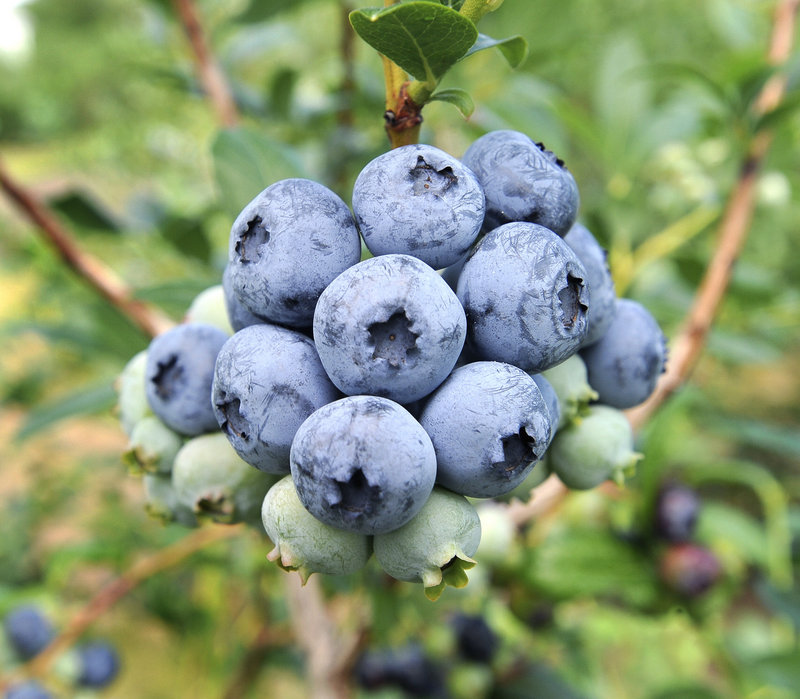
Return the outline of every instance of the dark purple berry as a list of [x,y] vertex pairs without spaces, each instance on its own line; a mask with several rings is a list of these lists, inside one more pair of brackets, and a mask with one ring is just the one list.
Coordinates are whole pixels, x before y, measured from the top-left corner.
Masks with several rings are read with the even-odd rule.
[[482,615],[457,614],[453,620],[453,626],[455,633],[458,652],[466,660],[482,663],[490,663],[498,647],[498,638]]
[[708,549],[700,545],[685,543],[671,545],[662,557],[660,567],[660,575],[663,582],[672,590],[682,596],[689,598],[699,597],[710,589],[721,576],[722,568],[716,556]]
[[686,486],[678,484],[671,484],[663,487],[657,497],[655,509],[654,527],[656,535],[671,542],[685,542],[691,539],[696,526],[701,502],[695,491]]

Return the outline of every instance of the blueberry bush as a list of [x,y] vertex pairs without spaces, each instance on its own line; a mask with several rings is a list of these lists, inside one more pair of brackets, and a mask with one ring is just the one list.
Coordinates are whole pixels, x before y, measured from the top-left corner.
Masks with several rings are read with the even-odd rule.
[[800,529],[797,234],[798,149],[796,0],[715,0],[706,4],[503,0],[408,0],[364,8],[349,0],[141,0],[31,1],[0,7],[0,331],[5,349],[0,360],[0,496],[6,534],[0,542],[0,689],[6,697],[116,696],[459,697],[792,697],[800,683],[798,570]]

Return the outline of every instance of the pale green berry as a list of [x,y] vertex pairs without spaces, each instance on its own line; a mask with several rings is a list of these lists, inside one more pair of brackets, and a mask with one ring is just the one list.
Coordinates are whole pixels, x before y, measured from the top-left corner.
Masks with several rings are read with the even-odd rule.
[[125,433],[130,436],[137,423],[145,417],[153,415],[146,397],[146,372],[147,354],[146,350],[142,350],[130,359],[117,379],[115,385],[118,396],[117,409],[120,422]]
[[437,599],[447,584],[457,587],[463,587],[469,582],[465,571],[474,566],[475,562],[472,558],[478,547],[481,535],[480,519],[474,506],[464,497],[436,486],[419,512],[408,522],[392,532],[376,535],[374,539],[374,551],[377,559],[384,571],[396,579],[411,582],[422,582],[427,596],[431,599]]
[[262,503],[267,491],[278,479],[249,465],[238,456],[223,433],[214,433],[195,437],[187,441],[177,454],[173,465],[172,480],[179,502],[190,508],[200,517],[208,517],[220,523],[233,523],[243,521],[253,522],[258,520]]
[[168,427],[157,416],[149,416],[140,420],[132,430],[127,449],[122,456],[123,461],[132,473],[158,473],[164,475],[171,473],[173,463],[176,456],[183,443],[183,437]]
[[234,334],[228,315],[223,287],[219,284],[208,288],[198,294],[191,303],[185,315],[184,322],[193,322],[210,324],[222,330],[230,335]]
[[191,509],[179,502],[170,477],[157,474],[145,474],[143,479],[145,498],[145,509],[149,515],[165,524],[175,522],[187,527],[196,527],[198,523],[197,517]]
[[557,433],[549,451],[549,462],[553,471],[567,487],[577,490],[590,489],[609,479],[621,484],[626,476],[631,474],[642,455],[633,451],[633,432],[630,424],[622,411],[604,405],[592,405],[583,418]]
[[508,561],[515,537],[516,528],[509,516],[507,507],[489,500],[478,503],[476,507],[480,520],[481,530],[480,542],[475,557],[478,562],[493,565],[501,565]]
[[563,362],[540,373],[550,382],[559,400],[560,412],[559,430],[584,414],[590,403],[598,398],[598,394],[588,383],[586,366],[579,354],[574,354]]
[[286,571],[298,571],[304,584],[313,572],[331,575],[346,575],[356,572],[365,566],[371,554],[371,540],[369,536],[335,528],[320,521],[307,511],[298,497],[292,478],[289,474],[271,487],[264,499],[261,513],[263,526],[274,547],[267,557]]

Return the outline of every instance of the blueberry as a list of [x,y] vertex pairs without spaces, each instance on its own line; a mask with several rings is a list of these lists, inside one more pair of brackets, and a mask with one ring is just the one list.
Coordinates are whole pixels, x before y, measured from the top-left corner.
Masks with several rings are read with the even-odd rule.
[[143,479],[145,502],[145,510],[149,515],[165,524],[175,522],[185,527],[193,528],[198,526],[198,520],[193,510],[180,502],[173,486],[171,476],[145,473]]
[[658,492],[655,505],[654,530],[658,536],[672,542],[684,542],[689,540],[693,535],[697,522],[701,502],[699,497],[695,491],[687,486],[675,483],[664,485]]
[[376,535],[373,542],[376,559],[385,572],[396,579],[409,582],[422,582],[426,596],[434,600],[438,598],[447,584],[457,587],[464,587],[468,582],[466,571],[474,566],[475,562],[471,557],[477,550],[481,536],[481,523],[475,508],[465,497],[436,486],[420,511],[402,527],[390,532]]
[[227,264],[223,273],[222,282],[228,319],[233,330],[238,331],[248,326],[267,322],[266,319],[255,314],[248,310],[237,297],[233,289],[231,275],[231,265]]
[[386,532],[400,527],[418,512],[430,494],[436,475],[436,458],[430,439],[420,425],[402,406],[388,399],[372,396],[350,396],[326,405],[311,414],[298,430],[291,448],[291,471],[300,501],[318,519],[334,527],[364,534]]
[[172,474],[172,482],[179,503],[190,509],[199,517],[207,517],[220,523],[251,522],[260,522],[261,505],[268,490],[277,479],[252,467],[239,457],[223,434],[218,433],[194,437],[186,442],[175,458]]
[[481,663],[490,663],[496,652],[499,644],[499,639],[482,615],[475,615],[459,613],[453,617],[452,624],[456,639],[456,644],[459,654],[466,660]]
[[132,473],[143,473],[141,472],[170,474],[175,456],[183,443],[183,437],[168,427],[158,418],[153,415],[142,419],[138,422],[132,431],[126,451],[122,455],[123,461]]
[[120,667],[119,655],[114,647],[106,641],[96,641],[78,647],[79,674],[78,679],[78,684],[85,687],[98,688],[106,687],[117,677]]
[[143,418],[153,414],[148,403],[146,392],[147,351],[143,350],[134,355],[127,363],[118,377],[115,383],[118,398],[117,409],[120,422],[125,433],[130,436],[136,424]]
[[665,368],[666,358],[666,340],[657,322],[645,307],[631,299],[617,299],[614,318],[603,336],[596,342],[582,351],[581,355],[586,365],[589,383],[598,393],[600,402],[621,409],[631,408],[645,401],[653,392],[658,378]]
[[365,535],[335,528],[320,521],[306,510],[298,498],[291,476],[286,476],[271,487],[264,499],[261,513],[263,526],[274,547],[267,557],[286,571],[298,571],[304,584],[313,572],[331,575],[346,575],[356,572],[365,566],[371,554],[371,539]]
[[373,255],[396,253],[412,255],[436,269],[447,267],[463,257],[480,232],[484,217],[485,205],[483,191],[475,175],[457,159],[430,145],[415,144],[398,147],[379,156],[367,164],[359,174],[354,184],[352,202],[354,215],[366,245]]
[[229,335],[234,333],[228,314],[224,287],[219,284],[204,290],[193,299],[183,319],[183,323],[206,323],[219,328]]
[[492,230],[481,240],[465,263],[458,280],[458,294],[467,315],[470,348],[481,358],[507,362],[530,372],[538,372],[558,364],[577,351],[587,332],[588,291],[584,281],[586,276],[584,268],[571,248],[553,232],[542,226],[530,223],[510,223]]
[[642,455],[633,451],[633,433],[629,422],[621,411],[605,405],[592,405],[585,415],[557,433],[548,454],[551,469],[568,488],[579,490],[590,489],[610,478],[620,483],[631,471]]
[[21,659],[26,660],[32,658],[42,651],[51,641],[54,637],[54,630],[52,625],[45,615],[35,605],[23,605],[14,609],[6,615],[3,623],[6,635],[10,644]]
[[660,576],[665,585],[681,596],[689,598],[699,597],[705,593],[718,581],[722,573],[722,568],[718,559],[710,550],[703,546],[690,543],[677,543],[671,545],[666,551],[661,559],[659,568]]
[[216,356],[229,336],[223,330],[207,324],[191,323],[176,326],[155,338],[151,343],[147,352],[146,383],[147,400],[152,410],[167,426],[184,435],[197,435],[219,429],[211,401],[211,390]]
[[320,297],[314,317],[314,337],[321,361],[334,384],[347,395],[366,394],[384,396],[401,403],[410,403],[430,393],[445,379],[455,365],[464,343],[466,328],[464,312],[456,296],[438,274],[422,261],[407,255],[382,255],[362,262],[347,270],[334,280]]
[[424,652],[418,644],[414,643],[397,649],[366,650],[358,659],[354,668],[356,682],[366,690],[375,690],[385,687],[395,686],[403,690],[411,696],[446,696],[444,678],[441,670]]
[[575,221],[579,205],[579,193],[574,179],[561,160],[539,143],[534,142],[527,136],[517,131],[501,130],[488,133],[476,140],[467,150],[462,160],[476,175],[484,190],[486,198],[486,229],[514,221],[524,221],[543,225],[561,236],[565,235]]
[[574,354],[561,363],[543,372],[543,377],[549,382],[556,394],[559,406],[559,417],[558,427],[562,428],[577,418],[585,414],[590,403],[597,400],[598,396],[597,392],[589,385],[585,363],[579,354]]
[[4,693],[4,699],[53,699],[53,695],[38,682],[32,680],[10,686]]
[[607,261],[606,251],[602,248],[589,230],[577,222],[564,237],[565,242],[571,247],[583,265],[587,275],[586,279],[590,292],[590,310],[588,316],[588,333],[581,346],[587,346],[597,341],[607,330],[613,319],[616,308],[616,292]]
[[548,447],[551,442],[559,426],[561,419],[561,410],[558,396],[551,382],[542,374],[535,373],[530,375],[539,389],[548,410],[550,429],[548,441]]
[[212,398],[217,422],[240,457],[255,467],[268,473],[284,474],[289,472],[289,453],[292,441],[299,426],[314,410],[340,397],[340,393],[328,378],[320,361],[313,341],[299,332],[270,324],[248,326],[239,331],[223,345],[216,362]]
[[243,305],[252,313],[275,323],[295,327],[310,327],[317,299],[323,290],[338,274],[359,261],[361,254],[361,241],[356,225],[346,204],[333,192],[319,183],[303,179],[287,179],[275,183],[256,196],[243,210],[234,222],[230,235],[228,262],[232,289]]
[[498,362],[476,362],[457,368],[428,399],[420,416],[420,423],[429,435],[436,451],[437,467],[437,483],[453,491],[469,497],[493,497],[509,491],[522,482],[535,463],[543,456],[549,440],[550,424],[548,409],[535,382],[527,373],[509,364]]

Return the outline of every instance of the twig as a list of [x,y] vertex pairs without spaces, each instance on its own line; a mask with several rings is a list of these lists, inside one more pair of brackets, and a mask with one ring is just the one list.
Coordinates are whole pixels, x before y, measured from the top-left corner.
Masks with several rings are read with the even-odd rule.
[[203,89],[214,107],[218,119],[221,125],[226,128],[235,127],[239,121],[239,114],[226,79],[219,65],[210,49],[195,5],[193,0],[173,0],[174,6],[192,48]]
[[[57,657],[74,644],[94,622],[141,583],[156,574],[176,565],[191,555],[216,542],[242,535],[241,526],[207,526],[195,531],[173,544],[147,556],[135,563],[126,571],[99,590],[90,600],[70,621],[64,630],[39,654],[18,670],[24,676],[40,676],[45,674]],[[5,689],[15,678],[11,676],[0,679],[0,689]]]
[[[752,139],[735,185],[728,198],[719,228],[717,246],[683,324],[683,328],[671,344],[670,356],[667,368],[649,399],[626,413],[634,429],[640,429],[652,415],[689,377],[704,347],[711,327],[729,284],[734,265],[746,240],[755,207],[755,192],[757,176],[772,142],[773,134],[768,130],[760,130]],[[776,7],[767,59],[775,66],[783,65],[791,55],[795,26],[800,0],[782,0]],[[518,525],[554,511],[569,491],[552,476],[533,491],[531,499],[527,504],[515,503],[509,506],[509,514]],[[777,72],[764,86],[754,104],[755,115],[763,114],[778,107],[784,98],[787,77]]]
[[173,321],[153,306],[133,298],[133,292],[117,274],[102,262],[79,248],[71,233],[63,226],[53,212],[31,192],[13,178],[0,159],[0,187],[25,217],[35,224],[60,255],[66,264],[121,312],[129,318],[141,329],[150,336],[154,336],[174,325]]

